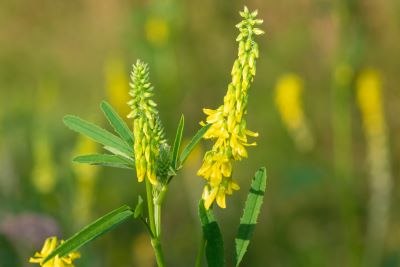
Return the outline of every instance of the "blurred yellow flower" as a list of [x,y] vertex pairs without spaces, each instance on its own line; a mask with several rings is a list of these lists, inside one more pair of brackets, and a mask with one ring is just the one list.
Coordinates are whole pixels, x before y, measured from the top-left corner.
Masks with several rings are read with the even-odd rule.
[[381,95],[381,79],[379,73],[375,70],[370,69],[363,72],[360,76],[357,81],[357,98],[358,104],[362,113],[363,119],[364,127],[366,131],[369,135],[378,135],[383,133],[385,127],[384,122]]
[[[76,259],[80,258],[80,253],[76,252],[69,253],[68,255],[62,257],[56,256],[52,259],[43,264],[43,260],[56,248],[58,244],[58,240],[57,237],[49,237],[51,238],[47,238],[41,251],[42,252],[36,252],[34,256],[29,259],[30,264],[31,263],[37,263],[41,265],[39,266],[46,267],[74,267],[73,261]],[[61,243],[63,242],[62,240]]]
[[388,143],[384,115],[382,93],[382,83],[380,74],[377,70],[371,69],[362,71],[357,80],[357,100],[361,113],[368,148],[367,153],[367,158],[369,162],[370,172],[369,187],[370,185],[370,195],[368,211],[366,261],[377,263],[381,256],[389,221],[390,212],[391,194],[393,180],[390,163]]
[[126,104],[129,100],[129,94],[128,96],[129,88],[129,83],[124,65],[124,61],[119,57],[114,56],[110,56],[106,61],[104,67],[106,82],[106,90],[109,101],[112,106],[121,114],[129,114],[129,108]]
[[41,193],[46,194],[52,192],[57,183],[56,176],[55,161],[54,163],[51,147],[48,136],[43,133],[40,130],[33,139],[33,152],[34,166],[32,172],[32,182],[37,191]]
[[161,46],[166,44],[168,40],[170,31],[168,23],[166,20],[160,17],[152,17],[147,20],[145,26],[145,31],[147,40],[152,44],[157,46]]
[[203,112],[207,115],[206,122],[201,122],[202,125],[208,124],[212,125],[204,136],[205,139],[215,139],[216,141],[210,151],[206,152],[202,165],[197,174],[205,178],[208,182],[203,191],[203,197],[206,209],[210,207],[215,200],[221,208],[226,208],[226,194],[231,195],[234,190],[238,190],[239,186],[232,178],[232,160],[240,160],[247,156],[246,146],[253,146],[257,143],[248,143],[247,136],[256,137],[259,135],[247,129],[244,117],[247,111],[248,91],[250,84],[253,80],[256,73],[256,68],[255,61],[259,55],[258,46],[255,42],[253,36],[264,33],[255,26],[262,24],[262,20],[256,18],[257,11],[251,12],[246,8],[239,14],[244,18],[241,22],[235,26],[241,31],[236,40],[239,42],[238,54],[238,58],[234,63],[231,74],[232,80],[228,87],[223,104],[215,110],[209,109],[203,109]]
[[285,74],[278,79],[276,86],[275,102],[283,122],[294,140],[296,145],[300,150],[305,151],[310,150],[313,146],[313,138],[311,134],[304,115],[302,103],[303,82],[299,76],[295,74]]
[[[76,218],[75,223],[80,226],[87,222],[91,217],[92,206],[94,198],[94,190],[96,181],[96,177],[100,167],[95,167],[90,165],[78,164],[74,164],[73,167],[76,177],[76,185],[74,207],[73,206],[74,217]],[[93,142],[88,138],[80,134],[76,143],[73,155],[95,154],[98,149],[98,145],[94,142]]]

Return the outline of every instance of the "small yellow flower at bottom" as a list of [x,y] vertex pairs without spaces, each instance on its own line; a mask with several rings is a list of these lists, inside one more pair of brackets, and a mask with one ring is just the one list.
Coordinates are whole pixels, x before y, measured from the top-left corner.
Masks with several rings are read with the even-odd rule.
[[[46,267],[74,267],[73,260],[80,258],[80,253],[78,252],[74,252],[70,253],[66,256],[60,257],[57,255],[52,259],[43,264],[43,260],[56,248],[58,244],[58,240],[57,237],[50,237],[46,239],[46,240],[41,251],[35,253],[34,257],[31,257],[29,260],[30,263],[37,263],[41,265],[39,266]],[[61,239],[61,243],[63,242]]]

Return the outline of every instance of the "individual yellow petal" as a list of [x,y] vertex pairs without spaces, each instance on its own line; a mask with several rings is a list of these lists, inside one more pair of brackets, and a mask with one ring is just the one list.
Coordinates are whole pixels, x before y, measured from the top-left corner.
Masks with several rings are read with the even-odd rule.
[[234,190],[239,190],[240,188],[240,187],[236,182],[232,181],[230,183],[230,187]]
[[32,263],[40,263],[42,260],[42,258],[40,258],[30,257],[29,262]]
[[216,199],[218,206],[222,208],[226,208],[226,200],[225,189],[221,188],[218,190],[218,194]]
[[259,135],[259,133],[251,131],[247,129],[246,128],[245,133],[246,135],[254,137],[258,137]]
[[[203,194],[204,205],[207,210],[208,210],[214,201],[217,195],[218,191],[216,188],[214,188],[210,191],[207,190],[205,194]],[[205,189],[205,191],[207,187],[206,185]]]
[[204,108],[203,111],[206,115],[211,115],[216,113],[218,111],[216,110]]
[[41,254],[47,256],[57,245],[57,241],[58,243],[57,237],[49,237],[51,238],[47,238],[43,247],[41,251]]
[[228,177],[230,177],[232,172],[232,164],[230,162],[226,162],[221,165],[221,171],[223,175],[223,176]]

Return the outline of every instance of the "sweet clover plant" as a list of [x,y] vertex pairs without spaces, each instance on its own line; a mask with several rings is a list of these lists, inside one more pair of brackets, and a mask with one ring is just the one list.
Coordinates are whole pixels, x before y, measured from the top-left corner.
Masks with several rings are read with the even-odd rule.
[[[140,185],[144,184],[146,191],[145,200],[139,195],[137,204],[134,208],[124,205],[112,211],[88,225],[67,240],[59,242],[57,237],[51,237],[46,240],[42,250],[33,256],[29,261],[45,267],[74,267],[73,261],[79,257],[78,249],[102,235],[108,232],[121,223],[133,219],[141,220],[148,232],[158,267],[166,266],[161,239],[163,201],[170,185],[197,144],[204,138],[214,141],[211,150],[205,153],[202,166],[196,173],[206,179],[206,183],[199,204],[198,212],[202,227],[202,240],[194,265],[201,266],[204,253],[209,267],[225,266],[224,246],[221,232],[213,212],[214,201],[221,208],[226,208],[226,195],[230,195],[240,188],[233,175],[233,162],[248,157],[246,147],[257,145],[248,141],[248,137],[258,137],[257,133],[248,130],[246,120],[248,100],[248,91],[256,74],[256,63],[259,53],[255,37],[264,32],[256,27],[263,22],[257,18],[257,11],[251,12],[245,7],[241,13],[242,21],[236,25],[240,32],[236,40],[239,44],[238,49],[238,57],[235,61],[231,73],[232,78],[222,103],[217,109],[203,109],[207,117],[200,125],[202,126],[185,147],[181,148],[184,126],[184,116],[182,115],[176,131],[174,142],[169,144],[165,137],[165,133],[156,104],[153,99],[154,89],[150,82],[150,71],[147,64],[139,60],[134,65],[131,73],[130,94],[131,99],[128,103],[132,111],[126,116],[133,121],[133,132],[126,124],[116,110],[106,102],[101,102],[101,109],[114,130],[114,134],[78,117],[69,115],[64,118],[64,123],[71,129],[101,144],[108,153],[76,156],[73,161],[78,163],[130,169]],[[247,197],[235,240],[235,265],[239,266],[248,247],[261,207],[266,186],[266,171],[264,167],[257,171],[252,181],[250,191]]]

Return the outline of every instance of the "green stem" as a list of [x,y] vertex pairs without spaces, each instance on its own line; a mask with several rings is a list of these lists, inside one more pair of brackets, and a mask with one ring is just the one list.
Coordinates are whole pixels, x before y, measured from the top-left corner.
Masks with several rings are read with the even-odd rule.
[[167,187],[165,185],[161,190],[161,191],[157,198],[154,199],[154,205],[155,211],[154,209],[155,219],[155,223],[156,235],[159,239],[161,235],[161,207],[167,191]]
[[160,242],[158,238],[154,238],[150,240],[155,253],[156,260],[158,267],[165,267],[165,262],[163,254],[162,249]]
[[200,246],[198,250],[196,258],[195,267],[201,267],[203,257],[206,245],[206,238],[205,240],[204,235],[202,235]]
[[[151,243],[155,254],[157,265],[159,267],[165,267],[165,263],[161,245],[160,242],[160,236],[156,233],[158,232],[156,226],[156,220],[160,222],[160,218],[161,212],[160,210],[155,213],[153,198],[152,186],[149,180],[147,178],[146,180],[146,188],[147,200],[148,208],[149,222],[151,233]],[[157,202],[157,209],[161,208],[159,204]],[[157,218],[155,221],[155,214]]]
[[151,231],[153,236],[155,236],[156,231],[155,230],[154,210],[154,205],[152,195],[152,186],[149,180],[147,179],[145,179],[146,187],[147,201],[148,209],[149,223]]

